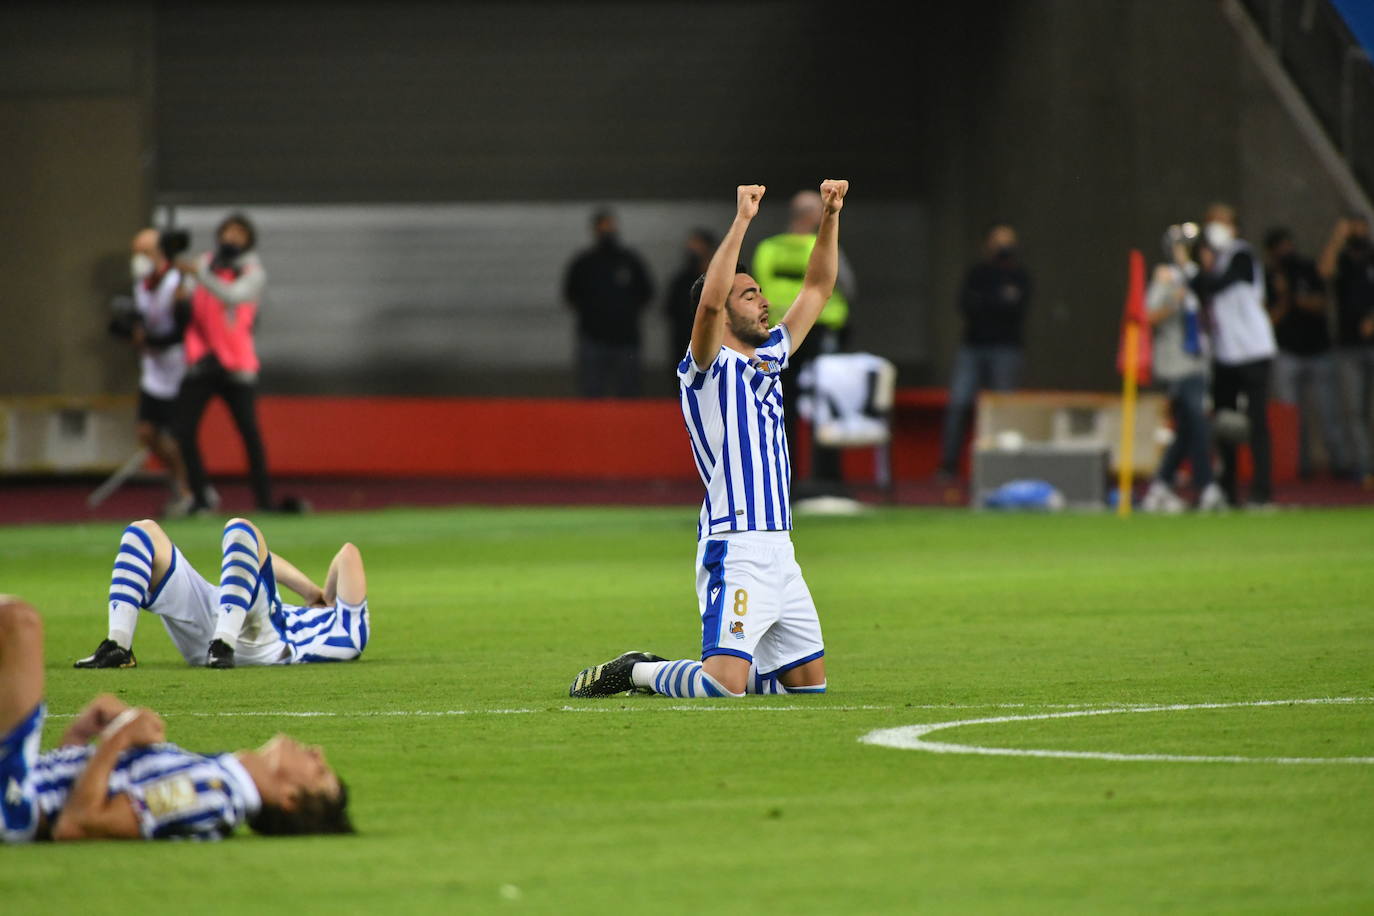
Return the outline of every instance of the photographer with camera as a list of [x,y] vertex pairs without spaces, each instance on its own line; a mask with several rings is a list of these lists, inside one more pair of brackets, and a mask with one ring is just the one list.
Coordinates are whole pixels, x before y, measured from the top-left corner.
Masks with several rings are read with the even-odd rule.
[[132,307],[117,314],[109,326],[112,333],[129,340],[140,356],[139,401],[137,411],[137,437],[140,444],[158,458],[168,471],[172,497],[165,511],[171,516],[187,513],[192,501],[180,452],[174,436],[176,402],[185,370],[182,342],[190,313],[189,301],[182,289],[183,274],[171,262],[189,247],[189,235],[183,231],[145,228],[132,237],[131,250],[132,300]]
[[216,249],[194,260],[184,259],[177,263],[192,281],[191,317],[185,339],[187,369],[177,408],[177,437],[181,447],[194,500],[191,511],[198,513],[209,509],[207,480],[197,440],[200,421],[211,398],[218,396],[226,403],[245,447],[257,507],[261,510],[272,510],[269,479],[264,448],[256,416],[256,392],[260,365],[254,342],[254,327],[267,276],[255,251],[256,230],[246,216],[235,212],[224,219],[216,230]]
[[1263,270],[1250,245],[1237,237],[1235,208],[1223,203],[1214,203],[1207,208],[1194,264],[1191,260],[1184,267],[1192,275],[1191,286],[1202,304],[1213,346],[1213,418],[1222,463],[1221,486],[1230,505],[1238,505],[1237,470],[1237,448],[1241,437],[1224,432],[1232,427],[1223,418],[1237,412],[1242,395],[1245,401],[1246,432],[1254,465],[1248,507],[1262,509],[1272,505],[1272,446],[1267,413],[1271,369],[1277,349],[1273,327],[1264,304],[1265,291]]
[[1148,317],[1152,332],[1153,374],[1166,390],[1174,423],[1174,437],[1140,505],[1147,512],[1177,513],[1186,510],[1188,504],[1174,491],[1174,479],[1185,457],[1189,461],[1199,511],[1223,508],[1226,500],[1214,479],[1211,458],[1211,433],[1206,411],[1210,342],[1201,320],[1199,299],[1190,287],[1186,265],[1193,260],[1189,250],[1197,245],[1199,230],[1194,222],[1169,226],[1163,238],[1164,261],[1156,266],[1146,294]]
[[1371,462],[1370,425],[1374,412],[1374,243],[1371,239],[1369,218],[1361,213],[1338,220],[1318,263],[1319,273],[1332,285],[1336,302],[1336,361],[1343,397],[1347,431],[1354,451],[1355,471],[1366,489],[1374,489],[1374,466]]

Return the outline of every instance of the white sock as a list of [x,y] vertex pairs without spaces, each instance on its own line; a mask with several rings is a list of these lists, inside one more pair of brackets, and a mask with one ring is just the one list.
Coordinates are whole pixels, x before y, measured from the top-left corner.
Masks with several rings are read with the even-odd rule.
[[220,612],[213,639],[222,640],[230,646],[236,645],[254,594],[260,583],[260,561],[257,540],[253,529],[243,522],[226,525],[222,539],[222,561],[220,585],[216,595]]
[[150,536],[140,528],[130,525],[123,531],[113,567],[109,594],[108,637],[127,650],[131,648],[139,610],[146,604],[151,583],[154,549]]

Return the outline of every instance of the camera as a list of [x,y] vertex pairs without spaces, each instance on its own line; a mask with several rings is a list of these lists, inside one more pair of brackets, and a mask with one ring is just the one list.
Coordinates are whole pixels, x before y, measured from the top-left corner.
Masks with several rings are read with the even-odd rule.
[[128,339],[132,338],[134,328],[140,322],[136,304],[132,297],[125,295],[112,297],[109,304],[110,314],[107,326],[107,331],[116,338]]
[[1189,221],[1171,225],[1167,227],[1162,240],[1162,247],[1166,259],[1173,261],[1175,246],[1180,244],[1184,246],[1188,253],[1190,258],[1196,260],[1196,249],[1201,238],[1201,231],[1197,223]]
[[159,247],[165,257],[169,260],[174,260],[190,248],[191,238],[189,231],[181,229],[168,229],[161,232],[159,238]]

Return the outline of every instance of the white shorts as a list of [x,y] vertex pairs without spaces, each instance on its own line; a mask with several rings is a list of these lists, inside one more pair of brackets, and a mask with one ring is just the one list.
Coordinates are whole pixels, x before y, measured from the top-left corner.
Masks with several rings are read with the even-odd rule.
[[750,531],[713,536],[698,542],[696,584],[703,629],[702,659],[723,653],[753,661],[760,676],[776,675],[824,656],[824,646],[817,611],[794,555],[793,545],[787,533]]
[[[205,664],[208,647],[214,636],[220,612],[217,600],[217,586],[209,582],[194,569],[178,548],[174,547],[171,567],[162,581],[151,593],[147,610],[159,615],[173,642],[189,664],[199,666]],[[269,616],[271,608],[266,586],[260,585],[254,594],[242,629],[234,649],[234,663],[241,666],[287,664],[291,662],[291,650],[272,624]],[[274,581],[270,576],[263,576],[263,580]]]

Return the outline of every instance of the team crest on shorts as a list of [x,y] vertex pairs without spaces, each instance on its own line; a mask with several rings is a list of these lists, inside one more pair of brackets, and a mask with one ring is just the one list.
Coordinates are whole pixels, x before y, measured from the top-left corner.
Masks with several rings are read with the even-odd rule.
[[742,621],[733,621],[729,628],[730,633],[737,639],[741,640],[745,638],[744,630]]

